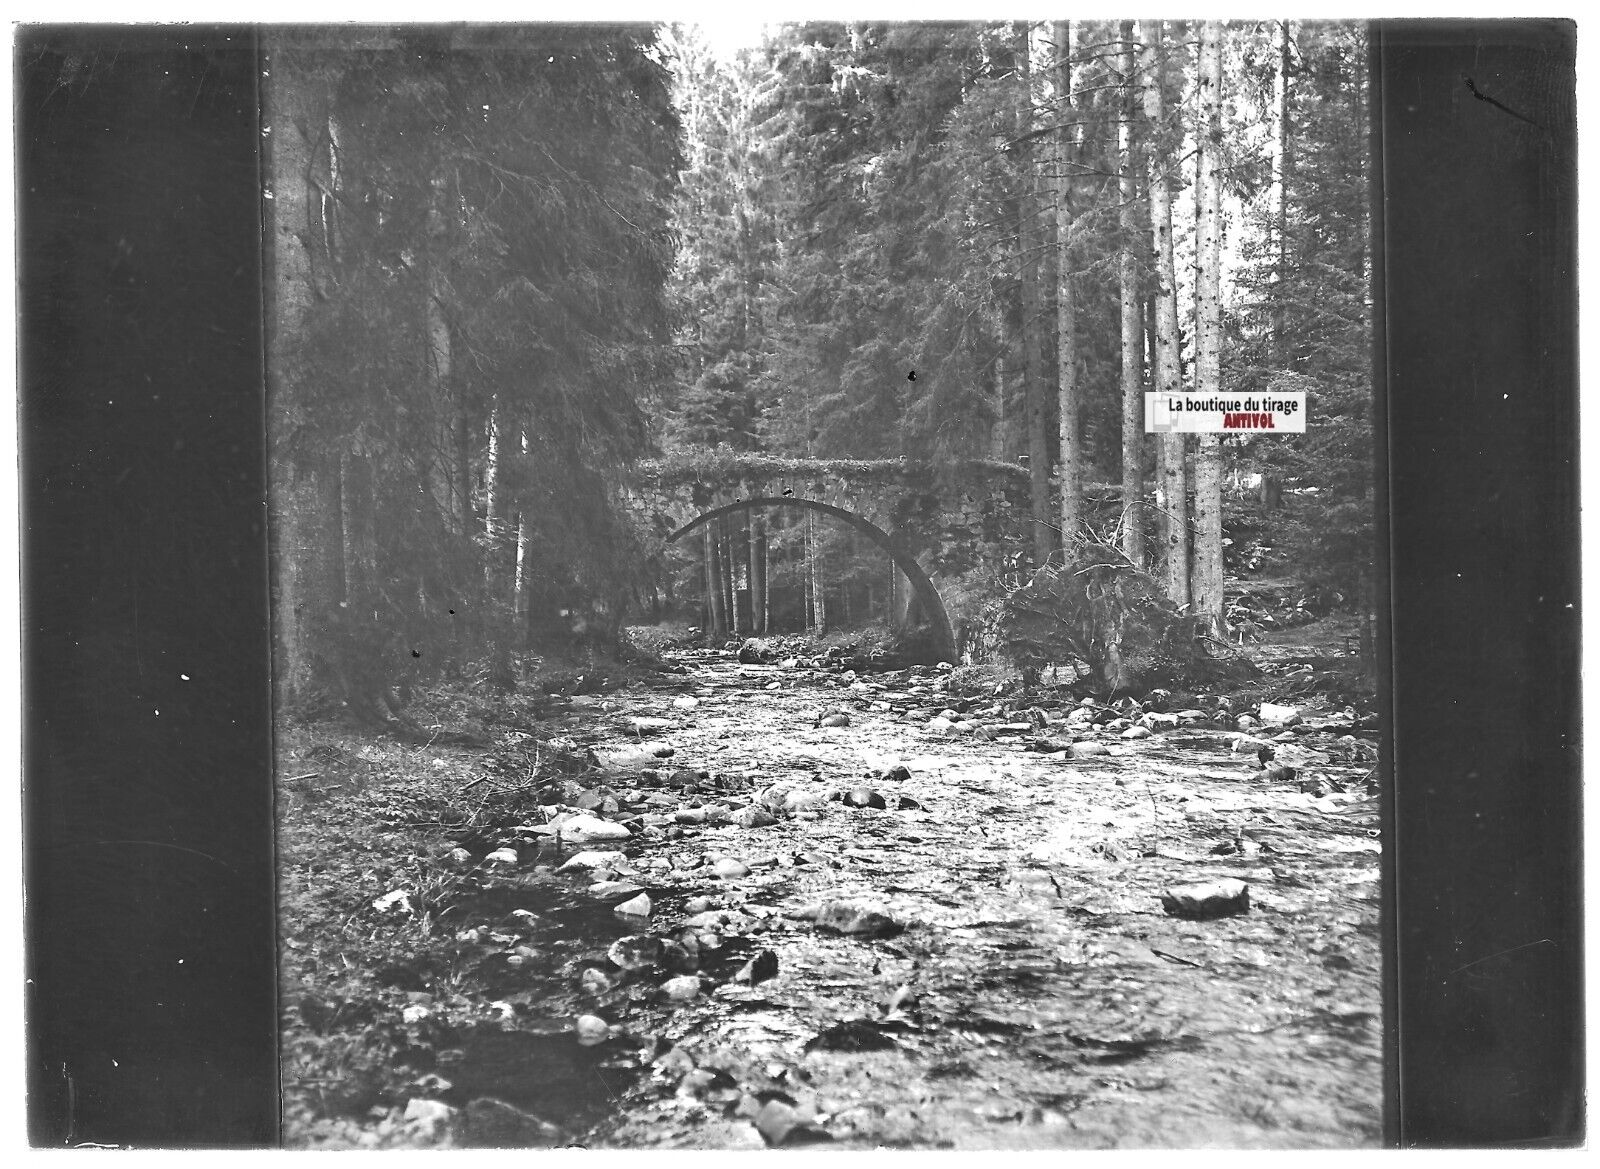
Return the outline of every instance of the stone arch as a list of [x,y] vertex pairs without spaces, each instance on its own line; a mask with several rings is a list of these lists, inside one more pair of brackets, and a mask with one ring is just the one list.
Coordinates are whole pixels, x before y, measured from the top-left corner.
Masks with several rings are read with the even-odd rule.
[[791,507],[815,511],[839,519],[866,536],[885,553],[910,582],[914,594],[931,622],[939,653],[945,661],[955,662],[956,648],[952,627],[941,598],[931,580],[913,557],[899,548],[885,531],[862,517],[839,507],[803,498],[759,496],[720,506],[702,514],[673,532],[666,539],[670,544],[710,521],[734,512],[766,507]]

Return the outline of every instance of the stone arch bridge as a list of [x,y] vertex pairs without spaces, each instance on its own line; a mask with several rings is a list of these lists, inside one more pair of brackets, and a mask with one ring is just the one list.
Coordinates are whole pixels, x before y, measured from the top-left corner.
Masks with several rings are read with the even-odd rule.
[[791,459],[717,452],[647,461],[635,467],[630,486],[630,505],[663,549],[727,514],[780,508],[810,511],[849,526],[883,551],[901,573],[927,619],[939,654],[955,661],[956,639],[938,584],[973,567],[997,548],[1030,548],[1028,470],[1020,465],[988,460],[964,460],[935,467],[906,460],[845,460]]

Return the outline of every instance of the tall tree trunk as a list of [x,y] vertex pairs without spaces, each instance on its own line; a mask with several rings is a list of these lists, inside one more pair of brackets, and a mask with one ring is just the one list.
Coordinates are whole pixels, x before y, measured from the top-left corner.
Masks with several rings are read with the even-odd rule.
[[454,392],[452,406],[452,438],[453,454],[451,469],[457,530],[466,536],[473,536],[475,529],[475,516],[472,502],[471,483],[472,429],[469,413],[462,389],[458,385]]
[[[1220,23],[1210,19],[1201,24],[1198,74],[1201,123],[1196,137],[1198,145],[1197,176],[1201,208],[1197,222],[1196,345],[1196,391],[1207,395],[1221,392],[1221,175],[1222,126],[1221,107],[1222,59]],[[1191,593],[1194,613],[1206,621],[1216,636],[1225,639],[1221,496],[1222,466],[1221,434],[1209,433],[1197,437],[1195,465],[1195,533]]]
[[766,632],[764,597],[764,553],[765,533],[762,515],[752,510],[748,515],[748,539],[749,589],[752,632],[759,635]]
[[1118,130],[1120,217],[1119,271],[1121,347],[1122,447],[1122,550],[1134,567],[1143,571],[1145,564],[1143,505],[1143,362],[1145,341],[1134,246],[1138,231],[1136,208],[1136,157],[1133,136],[1137,91],[1135,87],[1136,58],[1133,21],[1122,21],[1118,32],[1124,47],[1121,62],[1124,96]]
[[352,616],[363,622],[371,621],[377,600],[376,577],[376,542],[374,526],[371,467],[363,456],[347,453],[342,456],[341,479],[341,506],[342,510],[344,599]]
[[1008,390],[1005,367],[1002,362],[997,361],[994,368],[993,419],[990,434],[989,457],[996,461],[1005,461],[1007,454],[1006,429],[1008,424],[1007,409],[1007,396]]
[[[1289,370],[1293,354],[1285,333],[1285,304],[1288,267],[1288,193],[1290,169],[1292,164],[1292,139],[1289,113],[1291,53],[1291,26],[1288,20],[1278,21],[1278,50],[1274,81],[1274,104],[1270,143],[1272,171],[1271,200],[1271,233],[1274,250],[1273,289],[1270,323],[1273,364],[1280,370]],[[1281,506],[1282,486],[1281,477],[1268,468],[1262,474],[1260,497],[1263,510],[1270,513]]]
[[808,531],[811,537],[811,546],[812,554],[809,559],[809,567],[811,586],[813,625],[817,636],[825,635],[827,628],[825,589],[826,585],[822,560],[822,540],[817,524],[808,517]]
[[[513,599],[514,626],[520,648],[526,649],[530,645],[532,552],[533,540],[531,517],[525,504],[519,511],[516,518],[516,548]],[[520,437],[518,443],[521,454],[526,458],[530,448],[530,438],[525,428],[520,425],[516,428]]]
[[1274,77],[1274,104],[1270,144],[1272,173],[1270,195],[1272,210],[1271,232],[1275,258],[1273,275],[1274,291],[1270,321],[1272,348],[1275,364],[1281,369],[1288,369],[1289,355],[1285,337],[1284,298],[1288,264],[1287,228],[1288,182],[1291,161],[1289,109],[1289,72],[1291,64],[1290,22],[1278,21],[1278,57]]
[[1032,140],[1034,129],[1034,74],[1030,25],[1024,21],[1015,23],[1014,48],[1020,82],[1016,117],[1019,194],[1018,201],[1018,242],[1022,287],[1022,317],[1020,334],[1025,382],[1026,417],[1035,559],[1039,566],[1045,565],[1054,549],[1053,512],[1050,501],[1048,433],[1048,390],[1044,357],[1040,225],[1038,221],[1037,177]]
[[1051,23],[1056,77],[1058,130],[1054,138],[1055,149],[1054,184],[1057,270],[1056,302],[1061,540],[1067,550],[1082,536],[1082,473],[1080,393],[1077,375],[1076,323],[1073,280],[1075,272],[1071,249],[1073,219],[1068,169],[1074,162],[1074,134],[1070,123],[1076,119],[1072,101],[1072,33],[1070,21],[1056,21]]
[[[1172,135],[1167,127],[1162,75],[1165,55],[1161,21],[1141,22],[1141,38],[1144,43],[1142,62],[1146,82],[1145,111],[1149,129],[1150,194],[1155,277],[1156,359],[1156,391],[1177,394],[1182,388],[1178,334],[1178,320],[1169,175],[1172,168]],[[1181,607],[1189,603],[1189,544],[1184,435],[1169,434],[1160,436],[1162,484],[1159,505],[1164,518],[1165,576],[1168,596]]]
[[728,517],[724,515],[717,520],[717,533],[719,576],[719,585],[728,636],[738,635],[739,620],[734,585],[734,567],[732,559]]
[[510,530],[506,514],[507,504],[502,463],[508,442],[516,443],[518,428],[508,422],[497,391],[491,403],[485,469],[485,501],[486,511],[485,530],[489,546],[485,561],[485,581],[490,597],[500,603],[505,596],[504,589],[511,561]]
[[710,614],[711,636],[718,640],[724,639],[728,632],[725,614],[719,537],[715,523],[707,523],[703,528],[706,563],[707,595]]

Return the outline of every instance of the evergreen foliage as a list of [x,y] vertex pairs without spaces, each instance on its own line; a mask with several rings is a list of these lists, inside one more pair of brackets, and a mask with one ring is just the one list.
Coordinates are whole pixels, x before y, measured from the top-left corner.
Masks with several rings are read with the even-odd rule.
[[[511,597],[483,595],[481,508],[488,417],[495,409],[526,442],[500,453],[503,487],[527,528],[526,609],[533,619],[551,605],[614,594],[630,563],[627,527],[613,507],[619,466],[642,451],[647,433],[637,398],[659,374],[669,333],[664,288],[672,251],[666,211],[679,162],[676,117],[650,28],[531,26],[516,29],[278,30],[269,51],[277,289],[272,435],[289,540],[280,559],[280,594],[292,594],[281,663],[303,689],[351,676],[328,657],[372,656],[395,633],[434,663],[468,653],[511,609]],[[369,635],[319,640],[324,669],[296,646],[315,644],[333,616]],[[301,568],[320,559],[340,562],[341,573],[319,579]]]

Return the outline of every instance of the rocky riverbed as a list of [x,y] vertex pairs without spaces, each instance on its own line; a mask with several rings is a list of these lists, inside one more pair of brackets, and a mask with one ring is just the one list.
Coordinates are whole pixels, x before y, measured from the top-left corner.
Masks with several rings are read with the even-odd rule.
[[395,746],[297,732],[286,744],[283,830],[285,1088],[290,1143],[302,1147],[548,1145],[737,1148],[822,1144],[851,1148],[1352,1147],[1377,1143],[1381,1112],[1379,895],[1375,720],[1349,708],[1176,695],[1112,708],[1045,689],[1026,695],[932,667],[862,676],[824,660],[745,664],[724,652],[680,656],[684,670],[616,690],[480,708],[486,746]]

